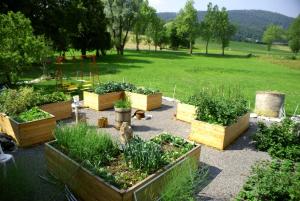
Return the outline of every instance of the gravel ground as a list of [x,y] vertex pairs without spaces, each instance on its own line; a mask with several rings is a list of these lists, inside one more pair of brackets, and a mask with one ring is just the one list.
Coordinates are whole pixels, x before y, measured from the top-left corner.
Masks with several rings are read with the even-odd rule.
[[[235,197],[243,185],[246,179],[249,174],[250,168],[256,161],[270,159],[267,153],[257,151],[251,143],[250,137],[256,129],[256,124],[255,120],[251,119],[251,125],[247,132],[237,140],[224,151],[219,151],[210,147],[202,146],[201,158],[200,159],[201,163],[209,168],[209,178],[206,186],[199,191],[199,200],[229,200]],[[16,159],[18,167],[17,171],[12,167],[8,173],[9,177],[5,179],[0,174],[0,201],[12,200],[33,201],[47,201],[53,200],[57,201],[64,200],[63,195],[63,186],[57,182],[52,184],[55,180],[47,174],[43,152],[45,146],[41,145],[36,147],[27,149],[20,149],[13,153]],[[176,120],[174,116],[176,110],[175,103],[163,100],[163,108],[157,110],[145,113],[153,117],[148,120],[140,120],[132,119],[132,127],[135,134],[145,139],[148,139],[165,131],[175,135],[187,138],[190,131],[190,124]],[[79,112],[85,115],[89,124],[96,125],[98,117],[108,117],[109,125],[105,130],[118,138],[118,131],[113,127],[114,121],[114,111],[110,110],[99,112],[88,109],[83,109]],[[11,180],[13,180],[18,182],[17,189]],[[71,119],[64,122],[67,123],[75,123]],[[50,178],[48,182],[44,178]]]

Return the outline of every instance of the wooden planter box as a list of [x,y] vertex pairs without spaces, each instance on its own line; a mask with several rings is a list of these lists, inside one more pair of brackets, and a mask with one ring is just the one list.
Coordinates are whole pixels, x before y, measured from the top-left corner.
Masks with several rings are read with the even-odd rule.
[[176,116],[177,119],[183,121],[190,123],[194,120],[195,120],[197,107],[192,105],[181,103],[177,103],[177,107]]
[[71,107],[72,102],[70,101],[63,101],[65,102],[60,102],[48,104],[40,106],[38,107],[41,109],[51,114],[55,117],[56,121],[69,118],[72,117],[72,105]]
[[138,109],[146,111],[150,111],[161,107],[162,103],[162,93],[157,93],[149,95],[140,94],[131,92],[125,92],[125,96],[127,96],[131,102],[132,107]]
[[52,114],[50,118],[30,122],[20,123],[17,122],[8,116],[4,114],[0,114],[0,125],[2,132],[3,132],[13,137],[16,141],[19,146],[23,147],[27,147],[32,145],[39,144],[44,142],[49,141],[54,139],[53,130],[55,129],[56,125],[56,121],[54,116]]
[[160,170],[156,173],[151,175],[144,180],[126,190],[121,190],[107,183],[101,178],[95,175],[67,156],[52,146],[50,142],[46,144],[45,152],[48,170],[71,188],[74,193],[83,201],[134,201],[135,195],[140,200],[147,201],[151,201],[150,194],[153,196],[158,196],[162,190],[164,183],[168,181],[171,175],[172,171],[174,171],[173,167],[180,164],[180,162],[184,162],[184,159],[188,157],[192,158],[198,165],[201,147],[198,144],[195,148],[178,159],[173,163]]
[[88,107],[95,110],[100,111],[107,109],[110,109],[114,107],[114,103],[119,100],[122,99],[123,95],[123,92],[114,92],[101,95],[99,95],[95,93],[84,91],[83,94],[84,102],[84,106]]
[[229,126],[223,126],[200,121],[196,120],[193,120],[191,124],[191,132],[189,136],[189,139],[198,143],[204,144],[218,149],[223,150],[229,145],[237,138],[246,130],[248,129],[249,125],[250,114],[248,113],[243,116],[240,117],[237,122]]

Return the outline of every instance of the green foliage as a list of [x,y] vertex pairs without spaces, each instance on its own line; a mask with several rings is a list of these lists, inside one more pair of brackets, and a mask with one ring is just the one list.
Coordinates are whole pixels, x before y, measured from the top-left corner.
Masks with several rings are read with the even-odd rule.
[[17,116],[13,116],[13,119],[20,123],[34,121],[44,119],[51,117],[49,113],[43,111],[36,107],[34,107],[28,110],[29,111],[22,112]]
[[198,33],[199,27],[199,25],[197,15],[197,11],[194,7],[194,1],[192,0],[188,0],[185,5],[185,7],[181,10],[180,11],[175,20],[175,22],[177,26],[177,32],[180,36],[185,37],[189,42],[189,49],[190,47],[189,53],[192,54],[193,47],[193,43],[195,40]]
[[131,108],[131,102],[127,99],[123,99],[125,100],[119,100],[114,103],[114,107],[116,108],[129,109]]
[[161,200],[164,201],[196,201],[196,191],[199,187],[200,186],[206,183],[206,179],[208,175],[208,169],[206,168],[197,169],[197,164],[195,164],[193,160],[189,159],[188,159],[175,168],[166,184],[166,185],[163,186],[163,190],[161,196]]
[[156,89],[144,88],[140,87],[138,88],[137,88],[131,91],[132,92],[145,95],[149,95],[154,94],[159,92],[160,91]]
[[111,161],[119,154],[119,150],[118,145],[114,142],[109,134],[97,131],[97,129],[93,127],[88,126],[87,124],[82,123],[77,125],[67,126],[60,126],[56,128],[55,132],[55,136],[57,141],[55,146],[74,159],[81,163],[88,164],[92,165],[96,169],[103,166],[108,164]]
[[277,40],[279,40],[283,38],[284,31],[283,28],[277,25],[270,25],[266,30],[263,35],[263,39],[262,37],[263,42],[267,44],[268,50],[269,52],[271,49],[272,43]]
[[147,38],[147,40],[152,41],[154,46],[155,46],[155,51],[157,50],[157,46],[161,46],[162,44],[162,43],[166,42],[164,37],[166,36],[166,32],[164,25],[164,21],[161,19],[155,14],[152,18],[145,31]]
[[288,32],[289,45],[291,49],[295,54],[299,52],[300,48],[300,16],[298,16],[293,22],[290,26]]
[[237,201],[250,200],[257,201],[257,200],[280,201],[295,201],[300,200],[300,193],[299,189],[300,183],[300,163],[294,163],[288,160],[279,161],[273,160],[272,162],[266,161],[261,162],[255,165],[252,169],[251,175],[241,191],[236,198]]
[[125,160],[128,166],[132,166],[135,169],[139,169],[145,172],[149,173],[153,173],[164,165],[165,165],[165,162],[162,157],[161,158],[163,152],[162,151],[161,146],[160,146],[154,142],[150,141],[144,141],[140,138],[139,137],[135,137],[129,141],[130,142],[126,144],[124,148],[124,154]]
[[50,93],[46,93],[42,91],[38,91],[35,93],[34,102],[35,100],[35,105],[39,105],[38,106],[46,104],[55,103],[65,101],[71,100],[71,97],[62,92],[57,91]]
[[227,88],[229,89],[220,88],[218,89],[203,89],[197,94],[193,96],[189,97],[189,99],[185,103],[193,105],[197,107],[197,113],[196,119],[198,120],[221,125],[226,126],[230,125],[236,122],[238,118],[248,112],[247,101],[240,92],[238,88]]
[[8,89],[1,92],[0,97],[0,112],[4,113],[10,116],[15,116],[22,112],[26,111],[27,110],[33,106],[34,99],[35,97],[35,93],[32,88],[24,87],[23,87],[18,90],[12,89]]
[[8,12],[8,15],[2,14],[0,16],[0,36],[0,77],[4,77],[9,86],[17,81],[20,74],[28,65],[35,63],[39,63],[48,55],[44,55],[47,51],[43,50],[48,48],[43,37],[39,36],[39,37],[34,36],[32,27],[29,19],[25,18],[25,16],[19,12],[18,13]]
[[262,151],[267,151],[272,157],[276,157],[282,159],[288,159],[296,162],[300,162],[300,124],[297,124],[292,121],[286,118],[281,124],[273,124],[268,128],[264,123],[260,122],[258,125],[258,130],[254,136],[253,139],[256,143],[257,148]]
[[136,88],[133,84],[122,82],[106,82],[108,83],[101,84],[94,89],[95,93],[99,94],[99,95],[112,92],[127,91],[131,91],[135,89]]

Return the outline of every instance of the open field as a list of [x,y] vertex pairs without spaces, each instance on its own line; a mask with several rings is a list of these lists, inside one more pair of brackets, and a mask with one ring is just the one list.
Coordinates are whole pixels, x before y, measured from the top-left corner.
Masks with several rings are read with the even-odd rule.
[[[83,72],[85,80],[89,80],[89,72],[99,72],[101,82],[111,81],[109,80],[130,82],[139,86],[143,86],[161,89],[165,96],[173,96],[174,88],[176,86],[175,98],[180,99],[184,99],[198,90],[204,87],[213,87],[221,85],[230,86],[239,86],[244,92],[247,97],[252,109],[254,106],[255,92],[261,90],[275,90],[283,92],[287,94],[286,103],[286,109],[287,113],[292,114],[297,106],[300,102],[300,60],[287,59],[293,55],[282,46],[274,46],[272,51],[268,54],[265,45],[235,42],[232,42],[231,46],[226,52],[227,55],[223,57],[213,53],[219,53],[220,51],[217,44],[211,44],[209,51],[211,54],[207,56],[203,54],[205,46],[197,44],[196,54],[192,56],[188,55],[184,52],[164,51],[155,52],[151,51],[144,51],[138,52],[131,50],[127,50],[124,56],[119,56],[112,52],[108,52],[108,55],[97,60],[97,64],[93,65],[89,60],[83,61],[79,60],[73,61],[68,61],[60,65],[53,65],[49,68],[53,71],[59,66],[62,68],[64,77],[70,77],[77,80],[77,71]],[[33,79],[41,75],[38,70],[31,70],[24,75],[24,79]],[[55,85],[55,81],[49,81],[38,84],[41,85]],[[250,59],[245,56],[250,53],[254,55]]]

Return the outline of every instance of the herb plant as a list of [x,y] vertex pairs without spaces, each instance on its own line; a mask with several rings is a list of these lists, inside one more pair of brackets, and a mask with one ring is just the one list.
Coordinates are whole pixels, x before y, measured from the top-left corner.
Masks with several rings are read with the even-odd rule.
[[127,99],[122,99],[124,100],[119,100],[115,102],[114,107],[115,105],[115,108],[130,109],[131,107],[131,102]]
[[253,167],[252,170],[251,175],[248,179],[243,188],[236,198],[237,201],[245,201],[251,200],[256,201],[260,200],[277,201],[296,201],[300,200],[300,193],[299,189],[300,183],[300,163],[294,163],[289,160],[273,160],[272,162],[266,161],[260,162]]
[[288,159],[292,160],[296,162],[300,162],[300,124],[294,123],[291,119],[286,119],[280,124],[273,124],[268,128],[264,123],[260,122],[258,124],[258,130],[252,139],[256,142],[255,144],[258,149],[262,151],[267,151],[272,157],[276,157],[282,159]]
[[13,119],[20,123],[34,121],[42,119],[45,119],[51,117],[50,114],[45,112],[41,110],[36,107],[34,107],[29,110],[21,113],[17,116],[12,118],[15,118]]
[[210,90],[206,89],[201,90],[198,94],[190,97],[185,103],[193,105],[197,107],[196,118],[197,120],[204,121],[209,123],[218,124],[225,126],[231,125],[236,122],[238,118],[248,112],[247,101],[243,96],[238,90],[224,89],[214,89]]

